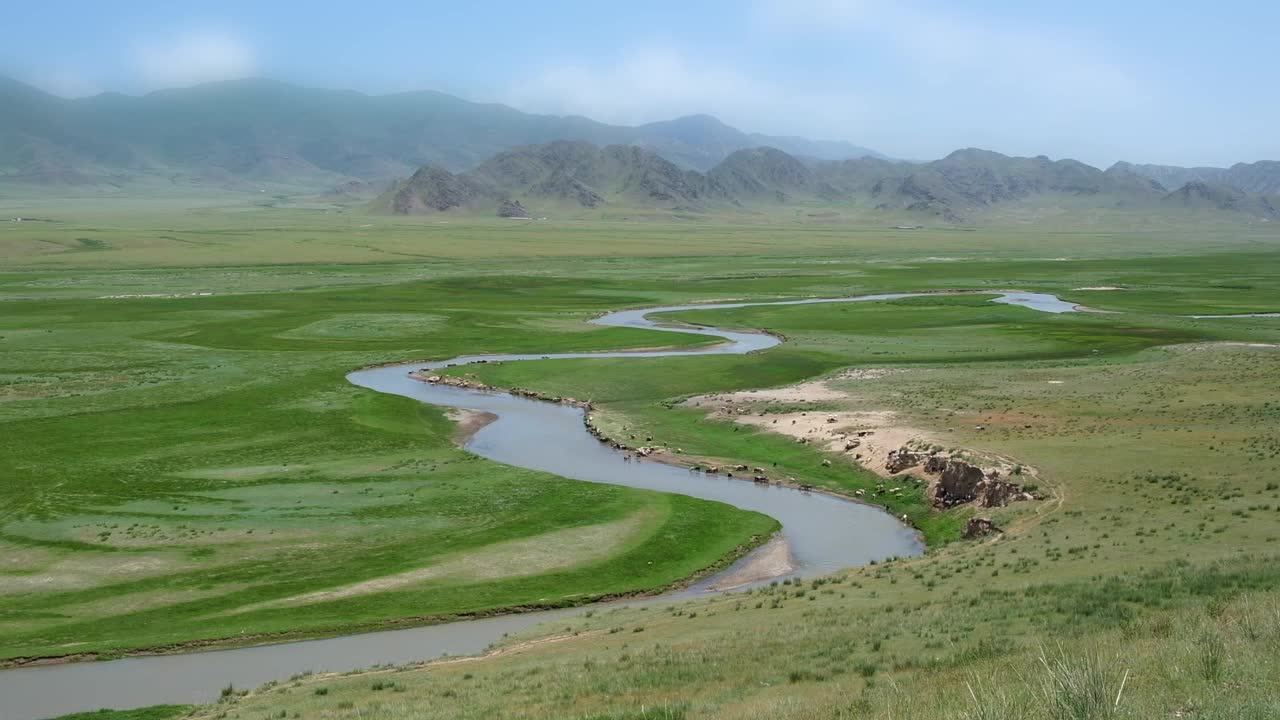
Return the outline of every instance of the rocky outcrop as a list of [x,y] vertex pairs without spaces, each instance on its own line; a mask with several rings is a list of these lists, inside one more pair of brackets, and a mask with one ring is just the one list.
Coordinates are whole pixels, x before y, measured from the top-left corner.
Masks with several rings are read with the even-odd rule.
[[890,451],[885,467],[888,472],[892,474],[896,474],[910,468],[918,466],[925,460],[925,455],[914,452],[905,447],[901,448],[902,449]]
[[1033,499],[1019,485],[1000,480],[998,471],[983,472],[983,469],[961,460],[948,459],[940,475],[934,494],[935,504],[941,507],[951,507],[968,502],[983,508],[1002,507],[1012,501],[1018,500]]
[[924,465],[925,472],[932,473],[940,473],[945,470],[949,459],[947,456],[934,454],[929,456]]
[[1032,495],[1024,491],[1019,485],[989,477],[980,485],[977,503],[980,507],[1002,507],[1014,501],[1035,499]]
[[919,467],[926,475],[933,476],[932,489],[934,505],[940,508],[949,508],[969,503],[982,508],[1001,507],[1013,501],[1035,499],[1016,484],[1002,480],[1000,469],[987,469],[945,453],[905,446],[890,453],[885,467],[888,472],[895,474],[911,468]]
[[1001,531],[991,519],[982,517],[973,517],[968,520],[963,535],[963,539],[975,539],[993,534]]
[[979,485],[986,479],[982,469],[959,460],[948,460],[941,473],[934,492],[935,504],[945,507],[949,507],[974,501],[977,496]]
[[514,218],[527,219],[531,217],[526,209],[519,201],[504,200],[498,208],[497,215],[504,218]]
[[408,215],[447,211],[475,206],[494,197],[493,191],[463,175],[456,175],[438,167],[429,165],[423,167],[407,180],[398,183],[376,200],[374,205],[396,214]]

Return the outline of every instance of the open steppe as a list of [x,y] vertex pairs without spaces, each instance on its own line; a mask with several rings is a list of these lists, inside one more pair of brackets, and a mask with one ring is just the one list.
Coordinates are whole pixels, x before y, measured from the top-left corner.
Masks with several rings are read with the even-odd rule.
[[[1109,717],[1055,713],[1053,683],[1079,681],[1109,697],[1115,717],[1268,718],[1280,711],[1280,395],[1280,319],[1185,316],[1280,311],[1280,236],[1264,225],[1051,232],[1031,225],[952,231],[818,225],[774,216],[741,223],[612,220],[532,222],[383,217],[233,204],[189,210],[140,201],[129,211],[54,203],[25,212],[53,222],[0,224],[0,563],[0,659],[83,658],[325,635],[657,590],[723,561],[774,532],[770,518],[691,498],[572,481],[485,461],[455,446],[456,425],[439,409],[349,386],[343,375],[362,365],[486,352],[551,352],[703,345],[707,339],[586,324],[607,310],[690,302],[828,297],[904,291],[978,291],[868,303],[687,311],[668,320],[773,332],[786,342],[753,355],[572,360],[476,365],[451,370],[491,385],[592,400],[594,424],[607,434],[651,437],[676,463],[763,466],[773,476],[883,505],[921,531],[928,554],[702,600],[592,612],[508,639],[487,656],[351,675],[302,677],[203,706],[101,716],[151,719],[189,712],[200,718],[768,718]],[[995,508],[935,508],[925,482],[885,494],[879,457],[858,459],[823,434],[862,430],[1005,463],[1034,498]],[[1053,315],[987,302],[994,292],[1014,289],[1048,293],[1099,311]],[[973,541],[961,538],[969,519],[981,514],[1001,531]],[[815,441],[800,443],[789,422],[820,417]]]

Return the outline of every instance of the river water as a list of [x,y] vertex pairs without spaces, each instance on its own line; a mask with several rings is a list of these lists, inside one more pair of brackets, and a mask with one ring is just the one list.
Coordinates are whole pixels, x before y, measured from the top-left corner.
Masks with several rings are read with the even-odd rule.
[[[496,462],[548,472],[567,478],[675,493],[720,502],[771,516],[780,521],[795,567],[791,575],[807,577],[890,557],[916,555],[924,550],[917,534],[880,509],[833,496],[703,474],[655,462],[625,460],[623,455],[593,438],[584,427],[581,409],[493,392],[463,389],[412,380],[408,372],[479,362],[612,357],[656,357],[746,353],[776,346],[780,341],[773,335],[665,324],[651,315],[697,309],[731,309],[749,306],[863,302],[913,297],[916,292],[788,301],[673,306],[613,312],[591,321],[595,324],[707,335],[724,339],[723,343],[697,350],[465,356],[442,361],[359,370],[346,376],[353,385],[412,398],[437,406],[491,412],[498,418],[470,438],[465,449]],[[243,689],[309,671],[344,671],[379,664],[398,664],[482,651],[505,635],[541,622],[584,612],[585,607],[529,613],[309,641],[167,656],[138,657],[111,661],[18,668],[0,672],[0,720],[31,720],[107,707],[120,709],[167,703],[211,702],[228,683]],[[1075,306],[1050,295],[1006,291],[993,301],[1051,313],[1072,312]],[[715,577],[661,597],[665,601],[706,594]]]

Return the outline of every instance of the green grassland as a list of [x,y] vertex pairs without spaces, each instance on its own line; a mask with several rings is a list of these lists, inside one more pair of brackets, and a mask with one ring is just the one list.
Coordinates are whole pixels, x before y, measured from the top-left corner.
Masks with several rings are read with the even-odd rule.
[[191,711],[192,706],[186,705],[162,705],[132,710],[102,710],[63,716],[61,720],[169,720],[173,718],[182,717]]
[[[215,641],[321,634],[521,606],[559,605],[668,585],[716,563],[773,530],[774,521],[713,503],[570,481],[483,461],[453,447],[454,425],[439,412],[410,401],[359,390],[344,381],[345,372],[370,363],[502,348],[519,351],[623,347],[646,343],[648,334],[618,329],[555,331],[558,325],[579,324],[598,303],[648,300],[644,293],[596,298],[563,281],[494,279],[432,286],[395,284],[351,290],[232,295],[208,298],[14,301],[5,305],[0,393],[4,407],[2,516],[4,657],[116,652]],[[503,557],[530,551],[514,541],[535,542],[539,556],[508,578],[494,574]],[[316,598],[309,593],[400,577],[381,591]],[[404,573],[434,566],[441,576],[406,581]]]
[[[669,402],[690,393],[791,382],[824,370],[796,365],[810,345],[844,348],[853,364],[897,371],[877,381],[840,381],[847,402],[824,401],[813,409],[888,408],[946,435],[955,446],[983,448],[1035,464],[1045,501],[995,510],[992,517],[1009,532],[997,542],[947,544],[921,559],[888,563],[798,585],[780,585],[740,596],[655,608],[614,611],[531,632],[509,644],[516,649],[481,661],[379,671],[347,678],[313,678],[235,699],[197,713],[196,717],[264,717],[280,711],[315,718],[361,717],[706,718],[1149,718],[1153,717],[1266,718],[1276,714],[1280,685],[1280,574],[1280,404],[1273,391],[1280,364],[1275,319],[1211,321],[1132,313],[1121,316],[1044,316],[1024,309],[982,306],[978,298],[933,297],[862,306],[767,308],[685,313],[680,319],[769,328],[787,335],[789,344],[756,357],[669,359],[619,367],[616,360],[489,366],[474,371],[486,380],[558,391],[573,380],[600,394],[611,371],[629,377],[596,412],[693,453],[779,462],[789,474],[844,490],[869,480],[852,467],[825,469],[792,443],[705,420]],[[992,360],[943,361],[937,345],[996,350]],[[863,341],[892,336],[889,351],[858,355]],[[941,308],[936,325],[914,313]],[[559,642],[522,647],[520,641],[549,637]],[[1184,303],[1205,303],[1190,286]],[[754,362],[768,363],[775,374],[763,375]]]
[[[678,403],[692,394],[787,385],[852,367],[894,368],[883,380],[840,384],[849,399],[813,407],[890,409],[965,446],[1006,454],[1037,468],[1044,500],[999,510],[994,517],[1010,531],[996,542],[955,542],[967,509],[938,514],[917,494],[894,502],[932,541],[929,555],[737,596],[588,615],[514,639],[557,638],[476,661],[284,684],[194,711],[201,717],[411,718],[450,717],[962,717],[986,705],[1032,703],[1033,710],[1003,717],[1053,717],[1040,693],[1039,653],[1073,668],[1094,652],[1110,690],[1127,669],[1126,717],[1269,717],[1277,692],[1280,506],[1280,352],[1280,320],[1191,320],[1177,315],[1278,310],[1280,239],[1256,228],[1060,233],[1023,230],[905,232],[821,225],[605,223],[453,225],[258,208],[237,214],[222,208],[129,217],[97,211],[35,228],[0,227],[0,430],[1,657],[106,653],[247,637],[305,636],[661,587],[715,563],[773,527],[767,519],[706,502],[569,481],[482,461],[452,446],[453,425],[435,409],[349,387],[342,374],[362,364],[480,352],[535,352],[699,344],[701,338],[590,326],[582,321],[609,309],[691,301],[847,295],[902,290],[1040,290],[1118,314],[1051,315],[986,302],[987,296],[937,296],[876,303],[686,312],[672,319],[778,332],[787,343],[751,356],[553,361],[458,368],[490,383],[595,399],[601,424],[646,433],[693,456],[777,465],[779,473],[847,494],[874,481],[862,470],[780,437],[708,418]],[[492,576],[530,538],[547,549],[546,565],[522,576]]]

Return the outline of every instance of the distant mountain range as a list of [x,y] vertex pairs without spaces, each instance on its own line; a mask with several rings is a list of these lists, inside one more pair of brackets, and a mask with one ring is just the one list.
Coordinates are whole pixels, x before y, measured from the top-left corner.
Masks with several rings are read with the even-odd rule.
[[452,212],[497,214],[515,218],[550,211],[578,211],[609,206],[689,212],[720,212],[781,206],[846,207],[963,222],[998,207],[1024,204],[1069,203],[1076,208],[1217,211],[1268,220],[1280,218],[1280,201],[1224,185],[1193,181],[1170,193],[1161,183],[1121,165],[1104,171],[1073,160],[1011,157],[984,150],[964,149],[931,163],[912,164],[867,157],[837,161],[802,160],[777,148],[759,147],[734,151],[705,173],[682,168],[644,147],[617,145],[602,147],[583,142],[559,141],[504,151],[462,174],[429,164],[380,195],[372,204],[375,211],[409,214]]
[[1256,195],[1280,195],[1280,161],[1261,161],[1253,163],[1239,163],[1229,168],[1199,167],[1188,168],[1173,166],[1144,164],[1116,163],[1113,168],[1132,172],[1154,180],[1169,189],[1179,188],[1190,183],[1225,186]]
[[828,160],[880,155],[874,151],[847,143],[744,133],[704,114],[633,127],[610,125],[584,118],[527,114],[503,105],[476,103],[434,91],[372,96],[355,92],[304,88],[264,79],[223,82],[156,92],[138,97],[110,93],[74,100],[59,98],[14,80],[0,77],[0,180],[48,184],[127,183],[140,177],[161,176],[175,181],[237,187],[270,181],[327,188],[350,180],[383,181],[405,177],[427,163],[452,171],[468,170],[498,152],[517,146],[561,140],[580,140],[602,145],[632,145],[655,152],[684,168],[707,170],[736,150],[769,144],[801,156]]
[[745,133],[704,114],[631,127],[605,124],[586,118],[527,114],[503,105],[476,103],[434,91],[372,96],[350,91],[310,89],[264,79],[223,82],[133,96],[110,94],[66,100],[0,76],[0,193],[7,184],[35,185],[52,194],[67,186],[124,188],[143,182],[237,189],[290,188],[352,202],[381,193],[374,207],[389,212],[499,212],[510,215],[546,209],[588,209],[609,206],[696,212],[744,210],[785,205],[829,205],[965,222],[993,209],[1070,201],[1070,207],[1211,210],[1271,220],[1280,206],[1280,162],[1264,161],[1225,168],[1195,168],[1119,163],[1104,171],[1073,160],[1013,157],[969,148],[928,163],[898,162],[855,144]]

